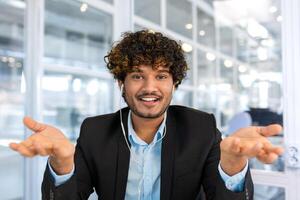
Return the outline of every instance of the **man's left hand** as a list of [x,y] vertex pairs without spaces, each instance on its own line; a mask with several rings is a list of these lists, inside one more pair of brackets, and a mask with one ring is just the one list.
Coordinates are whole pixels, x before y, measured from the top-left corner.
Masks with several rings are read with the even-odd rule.
[[268,137],[276,135],[282,132],[282,127],[277,124],[273,124],[265,127],[253,126],[245,128],[241,128],[230,136],[222,140],[220,145],[221,149],[221,166],[224,172],[231,176],[236,174],[243,170],[249,158],[255,157],[262,162],[268,164],[273,163],[284,151],[282,147],[274,146],[268,139]]

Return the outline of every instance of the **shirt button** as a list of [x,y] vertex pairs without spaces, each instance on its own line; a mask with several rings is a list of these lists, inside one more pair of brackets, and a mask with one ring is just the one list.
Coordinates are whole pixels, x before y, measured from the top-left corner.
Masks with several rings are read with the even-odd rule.
[[228,188],[232,188],[233,186],[233,185],[232,181],[228,181],[226,184],[226,185]]

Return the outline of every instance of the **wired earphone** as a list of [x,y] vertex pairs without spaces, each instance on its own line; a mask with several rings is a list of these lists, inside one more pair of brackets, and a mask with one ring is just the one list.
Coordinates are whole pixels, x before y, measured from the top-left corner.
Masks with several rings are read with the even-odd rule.
[[[123,124],[123,120],[122,113],[121,104],[124,88],[124,84],[122,83],[120,87],[120,94],[121,92],[120,99],[120,103],[119,101],[120,109],[119,111],[120,115],[120,123],[123,135],[126,142],[126,144],[131,154],[132,154],[131,149],[126,136],[126,132]],[[163,136],[156,142],[158,142],[164,138],[166,134],[166,128],[165,126]],[[171,94],[173,97],[173,94],[175,90],[175,87],[174,84],[172,90]],[[166,111],[165,113],[165,119],[167,116]]]
[[[140,165],[139,161],[135,158],[134,154],[131,150],[126,134],[126,133],[123,122],[122,111],[121,105],[122,101],[122,98],[124,90],[124,84],[122,83],[120,87],[120,91],[121,95],[120,96],[120,101],[119,103],[120,107],[119,111],[120,115],[120,123],[122,131],[125,141],[130,153],[130,156],[134,162],[135,162],[139,165]],[[139,182],[138,191],[138,199],[140,200],[141,191],[141,187],[143,180],[143,176]],[[164,130],[162,136],[159,140],[156,141],[156,144],[162,140],[165,137],[167,130],[165,125]],[[174,84],[172,90],[171,94],[173,97],[173,94],[175,90],[175,87]],[[167,117],[167,113],[165,110],[165,120],[164,118],[165,122]],[[149,151],[151,150],[154,145],[152,145],[149,150]]]

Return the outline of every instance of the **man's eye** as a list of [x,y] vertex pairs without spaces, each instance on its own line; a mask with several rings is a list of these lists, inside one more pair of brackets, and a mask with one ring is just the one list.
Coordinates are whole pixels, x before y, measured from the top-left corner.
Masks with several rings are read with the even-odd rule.
[[168,78],[168,76],[166,75],[158,75],[157,78],[158,79],[160,80]]
[[136,75],[132,75],[132,78],[137,80],[142,79],[142,76],[140,75],[134,74]]

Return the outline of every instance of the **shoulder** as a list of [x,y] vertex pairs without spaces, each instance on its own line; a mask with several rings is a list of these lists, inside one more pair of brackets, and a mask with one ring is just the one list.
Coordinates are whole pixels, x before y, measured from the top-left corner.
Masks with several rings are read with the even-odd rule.
[[116,118],[119,117],[117,113],[110,113],[108,114],[100,115],[88,117],[85,119],[84,120],[82,124],[86,126],[93,126],[95,124],[99,124],[106,123],[110,121],[112,121]]
[[199,134],[200,132],[199,130],[204,133],[211,132],[215,132],[216,128],[216,121],[213,115],[209,113],[183,106],[179,106],[175,105],[177,106],[170,106],[168,110],[168,114],[167,117],[171,119],[169,120],[176,124],[179,129],[182,129],[182,132],[191,132],[191,134]]
[[174,115],[176,117],[181,117],[185,118],[186,117],[190,118],[203,119],[208,119],[215,118],[212,116],[214,115],[203,111],[188,107],[176,105],[171,105],[168,110],[169,114]]
[[[83,122],[81,126],[79,138],[80,137],[81,139],[86,138],[94,138],[95,140],[103,138],[111,138],[118,135],[118,134],[121,130],[120,121],[120,113],[121,112],[117,111],[116,112],[107,114],[90,117],[86,118]],[[127,108],[123,108],[122,111],[123,120],[124,122],[127,120],[128,110]]]
[[[82,124],[82,126],[93,127],[95,126],[100,127],[106,127],[111,124],[120,123],[120,112],[119,110],[113,113],[106,114],[89,117],[84,120]],[[128,113],[129,109],[127,107],[122,109],[122,114],[124,118],[127,118]]]

